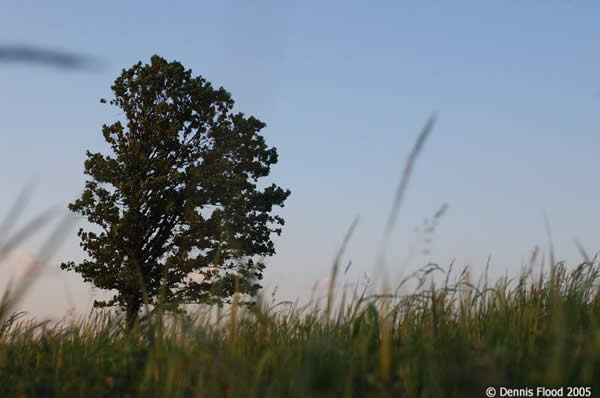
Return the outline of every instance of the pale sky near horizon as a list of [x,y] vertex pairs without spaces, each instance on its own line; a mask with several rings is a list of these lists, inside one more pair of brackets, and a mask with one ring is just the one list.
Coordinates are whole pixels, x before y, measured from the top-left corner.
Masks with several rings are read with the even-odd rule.
[[[600,113],[600,3],[591,1],[528,1],[390,2],[349,2],[283,1],[235,2],[129,2],[105,1],[100,3],[23,1],[4,4],[0,17],[0,46],[33,45],[100,57],[101,69],[73,71],[19,64],[0,64],[0,166],[3,188],[0,197],[0,222],[27,181],[37,179],[33,196],[21,220],[26,222],[51,205],[65,206],[80,194],[85,180],[82,172],[86,149],[107,153],[100,126],[117,120],[119,109],[98,103],[111,95],[110,86],[122,70],[155,54],[176,61],[231,93],[237,110],[266,122],[263,132],[268,144],[277,147],[280,159],[268,179],[293,192],[279,213],[286,221],[282,236],[275,239],[277,255],[268,260],[264,283],[268,291],[278,285],[278,298],[308,297],[315,282],[327,280],[334,256],[355,215],[361,218],[341,263],[353,262],[344,282],[353,282],[373,273],[386,221],[405,162],[417,136],[431,112],[438,112],[438,120],[415,166],[388,251],[387,270],[393,281],[431,261],[445,268],[455,258],[455,269],[470,264],[474,274],[481,273],[490,255],[490,276],[516,275],[534,247],[548,248],[543,215],[548,214],[557,256],[572,265],[581,260],[572,239],[577,238],[591,255],[600,250],[599,227]],[[71,306],[84,313],[90,306],[90,289],[77,275],[56,270],[58,262],[85,258],[74,230],[20,307],[39,317],[63,315]],[[14,259],[0,266],[2,281],[50,235],[51,226],[21,245]],[[414,230],[445,203],[449,206],[428,246]],[[426,246],[431,254],[418,254]],[[417,254],[405,262],[412,249]]]

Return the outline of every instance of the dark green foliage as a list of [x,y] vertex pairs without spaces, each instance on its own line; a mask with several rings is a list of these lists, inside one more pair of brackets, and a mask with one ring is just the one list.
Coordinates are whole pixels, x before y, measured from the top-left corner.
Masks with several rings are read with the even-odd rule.
[[[223,302],[236,291],[253,296],[260,287],[264,264],[255,259],[275,254],[271,233],[280,234],[284,219],[271,214],[273,207],[283,205],[290,192],[273,184],[261,190],[256,187],[258,179],[267,176],[278,159],[276,149],[268,147],[259,132],[266,125],[253,117],[231,113],[234,102],[226,89],[215,89],[203,77],[195,77],[178,62],[168,62],[158,56],[153,56],[149,65],[140,62],[120,74],[112,87],[114,98],[108,102],[122,110],[127,120],[125,127],[120,121],[102,127],[104,138],[110,144],[114,156],[87,152],[85,172],[90,178],[81,197],[68,206],[70,210],[86,217],[88,221],[101,227],[99,233],[80,230],[81,245],[91,258],[80,263],[68,262],[62,264],[63,269],[76,271],[97,287],[117,292],[109,302],[96,302],[97,307],[117,305],[125,311],[131,326],[145,300],[152,305],[160,304],[177,308],[180,303]],[[191,272],[200,274],[202,279],[190,280]]]

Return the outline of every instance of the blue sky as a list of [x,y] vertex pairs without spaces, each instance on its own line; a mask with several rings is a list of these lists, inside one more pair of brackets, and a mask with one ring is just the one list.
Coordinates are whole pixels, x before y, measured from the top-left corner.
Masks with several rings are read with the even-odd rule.
[[[23,222],[54,203],[64,206],[79,195],[85,180],[82,172],[86,149],[107,152],[100,125],[117,120],[119,110],[99,103],[101,97],[110,97],[110,86],[121,70],[157,54],[176,61],[232,93],[238,111],[258,117],[268,125],[263,131],[268,143],[277,147],[281,159],[268,179],[293,191],[280,214],[287,220],[282,236],[276,239],[278,255],[269,259],[264,285],[270,289],[278,285],[281,299],[309,296],[314,283],[328,277],[332,260],[353,218],[360,214],[360,222],[343,259],[354,263],[346,278],[349,283],[373,272],[385,224],[407,156],[428,115],[437,110],[439,119],[418,160],[388,251],[386,275],[395,280],[432,260],[445,268],[455,258],[455,268],[470,264],[477,275],[491,254],[490,276],[515,275],[535,245],[548,249],[542,212],[548,213],[558,258],[574,263],[580,259],[572,240],[577,237],[590,254],[600,250],[597,173],[600,168],[600,94],[599,3],[590,1],[479,2],[314,2],[310,1],[214,2],[101,2],[15,2],[5,5],[0,16],[0,45],[30,44],[100,56],[101,70],[71,72],[34,66],[0,64],[1,153],[0,164],[3,188],[0,205],[6,212],[25,183],[37,177],[36,188]],[[59,316],[72,306],[83,312],[89,308],[90,289],[78,276],[53,270],[60,261],[85,258],[73,232],[22,306],[37,316]],[[428,246],[414,231],[444,203],[450,205]],[[21,257],[34,252],[52,230],[48,228],[19,247]],[[11,272],[10,263],[0,271],[4,278]],[[430,248],[430,255],[418,254],[423,247]],[[417,254],[405,261],[411,250]]]

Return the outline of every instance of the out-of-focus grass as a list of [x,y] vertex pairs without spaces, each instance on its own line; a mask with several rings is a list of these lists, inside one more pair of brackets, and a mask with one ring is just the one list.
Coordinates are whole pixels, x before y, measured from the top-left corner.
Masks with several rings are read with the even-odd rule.
[[61,69],[73,70],[97,68],[99,60],[76,53],[60,50],[28,45],[0,45],[0,63],[14,63],[35,65],[39,65]]
[[555,264],[546,275],[535,275],[529,270],[514,281],[502,279],[493,284],[473,285],[466,269],[453,282],[437,287],[427,282],[424,275],[438,267],[423,270],[421,283],[414,293],[401,296],[369,296],[357,291],[354,299],[325,317],[321,307],[274,309],[263,300],[254,308],[237,308],[235,321],[231,310],[222,313],[220,323],[214,322],[214,308],[199,309],[193,317],[175,316],[141,323],[128,334],[121,326],[120,319],[107,313],[96,313],[81,321],[52,326],[19,321],[18,314],[5,321],[0,328],[0,395],[27,397],[137,397],[302,397],[309,396],[482,397],[487,386],[591,386],[593,391],[600,389],[600,295],[598,289],[598,262],[585,262],[567,274],[563,264]]
[[[31,263],[27,265],[23,277],[14,284],[10,280],[0,299],[0,323],[10,314],[20,300],[24,297],[38,277],[40,272],[66,237],[73,224],[74,219],[66,215],[50,235],[33,259]],[[28,186],[19,196],[15,203],[9,211],[4,221],[0,223],[0,266],[12,250],[28,238],[40,231],[40,229],[50,222],[57,212],[53,207],[40,214],[12,235],[8,235],[22,212],[31,194],[31,186]]]

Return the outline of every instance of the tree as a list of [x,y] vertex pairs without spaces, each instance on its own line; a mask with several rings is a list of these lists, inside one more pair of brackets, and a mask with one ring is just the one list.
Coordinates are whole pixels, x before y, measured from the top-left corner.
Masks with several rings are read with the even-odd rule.
[[134,325],[145,299],[151,305],[159,304],[178,309],[180,304],[208,302],[223,304],[236,292],[252,296],[257,293],[265,266],[260,259],[275,254],[271,233],[280,234],[284,219],[272,213],[274,206],[282,207],[290,192],[272,184],[261,190],[257,188],[257,179],[267,176],[278,159],[276,148],[268,148],[259,132],[266,125],[255,118],[231,111],[234,103],[229,92],[222,88],[216,89],[201,76],[195,77],[178,62],[168,62],[155,54],[149,64],[138,63],[121,73],[112,86],[114,97],[109,103],[122,109],[127,120],[126,128],[120,121],[102,127],[104,137],[112,149],[113,157],[87,151],[84,173],[90,177],[80,198],[68,205],[70,210],[83,216],[99,227],[97,232],[79,230],[80,245],[91,258],[78,263],[68,262],[61,264],[62,269],[75,271],[98,288],[116,291],[111,300],[93,303],[97,307],[117,306],[126,313],[127,326]]

